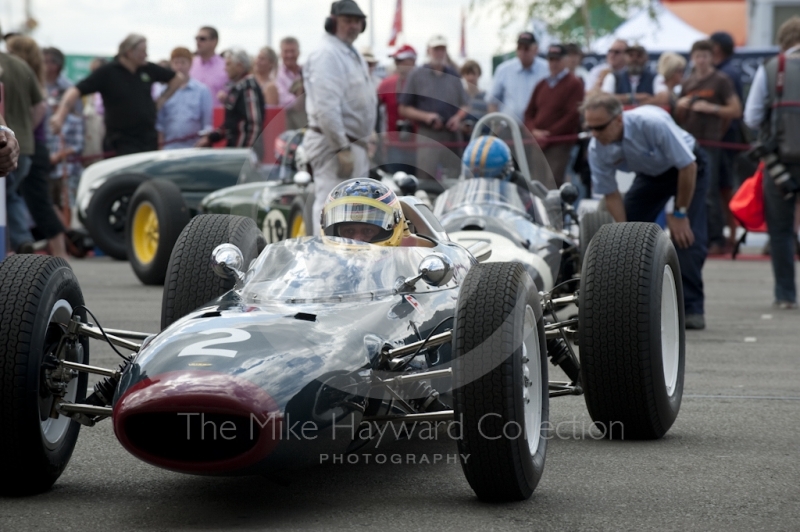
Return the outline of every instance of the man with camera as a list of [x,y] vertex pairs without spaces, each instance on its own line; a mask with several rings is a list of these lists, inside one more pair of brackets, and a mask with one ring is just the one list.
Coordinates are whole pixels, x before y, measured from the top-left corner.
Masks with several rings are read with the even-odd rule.
[[369,171],[368,140],[374,129],[377,111],[377,95],[364,59],[352,45],[366,27],[366,16],[354,0],[340,0],[333,3],[330,14],[325,23],[325,35],[319,48],[311,53],[303,69],[309,129],[302,141],[315,182],[315,198],[312,217],[315,234],[319,233],[319,224],[322,208],[330,191],[342,180],[354,177],[366,177]]
[[744,111],[744,121],[751,128],[759,130],[759,141],[750,153],[765,162],[764,187],[765,214],[771,245],[771,260],[775,279],[774,306],[779,309],[797,309],[797,298],[795,280],[794,253],[796,244],[795,216],[800,188],[800,15],[788,19],[779,29],[777,38],[782,52],[760,66],[754,78]]

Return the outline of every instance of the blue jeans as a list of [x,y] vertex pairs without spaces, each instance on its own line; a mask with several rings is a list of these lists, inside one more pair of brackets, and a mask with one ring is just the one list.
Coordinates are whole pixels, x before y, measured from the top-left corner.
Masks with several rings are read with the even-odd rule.
[[34,238],[29,228],[29,220],[30,218],[26,204],[19,192],[19,187],[23,179],[28,175],[31,165],[31,156],[19,156],[18,165],[17,169],[9,174],[6,180],[6,194],[7,224],[10,240],[11,249],[16,250],[22,244],[26,242],[33,242]]
[[[763,182],[765,214],[770,240],[770,255],[775,283],[774,290],[775,301],[797,302],[795,279],[795,268],[794,259],[796,236],[794,232],[794,223],[796,198],[785,200],[769,174],[765,173]],[[786,165],[795,180],[800,180],[800,165]]]
[[[676,248],[681,270],[684,292],[684,305],[686,314],[704,314],[704,293],[702,270],[707,254],[707,232],[706,199],[708,184],[708,168],[706,155],[703,149],[698,147],[695,151],[697,174],[695,191],[687,214],[694,237],[694,243],[688,248]],[[655,222],[669,199],[677,194],[678,168],[672,168],[665,173],[655,176],[638,173],[631,187],[625,195],[624,201],[628,221]]]

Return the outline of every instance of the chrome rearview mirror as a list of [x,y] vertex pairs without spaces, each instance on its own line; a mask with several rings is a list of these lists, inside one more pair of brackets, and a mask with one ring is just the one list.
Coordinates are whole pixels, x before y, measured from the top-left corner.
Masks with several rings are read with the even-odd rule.
[[453,264],[449,257],[436,253],[427,256],[421,262],[419,266],[419,274],[426,283],[432,286],[443,286],[451,281],[453,277]]
[[242,270],[244,259],[242,252],[237,246],[229,243],[218,245],[212,252],[211,257],[211,266],[216,275],[224,279],[239,281],[244,280],[244,274]]
[[417,275],[408,279],[400,281],[398,288],[400,291],[413,289],[417,282],[421,279],[431,286],[437,287],[445,285],[452,280],[454,273],[454,265],[450,258],[440,253],[432,253],[424,258],[420,262]]

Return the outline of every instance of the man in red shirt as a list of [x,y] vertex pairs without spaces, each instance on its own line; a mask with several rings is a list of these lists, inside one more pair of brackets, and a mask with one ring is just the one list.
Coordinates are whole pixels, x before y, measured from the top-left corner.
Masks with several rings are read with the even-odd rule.
[[[558,44],[549,46],[547,57],[550,71],[550,76],[536,85],[524,115],[525,125],[539,144],[550,168],[557,188],[563,183],[565,173],[570,157],[570,151],[576,141],[549,141],[553,137],[559,137],[567,135],[576,135],[580,130],[580,122],[579,107],[584,97],[584,86],[582,81],[569,71],[566,60],[567,52],[563,45]],[[538,179],[542,180],[542,175],[536,175]]]
[[386,147],[384,167],[386,171],[393,172],[402,171],[412,174],[416,173],[415,161],[416,157],[413,147],[407,148],[395,145],[398,141],[412,141],[412,135],[415,131],[413,124],[410,120],[400,119],[399,112],[398,96],[402,91],[409,72],[414,68],[417,56],[416,51],[409,45],[403,45],[391,56],[395,62],[396,71],[381,82],[377,89],[379,105],[384,106],[385,126],[385,132],[381,135],[383,143]]

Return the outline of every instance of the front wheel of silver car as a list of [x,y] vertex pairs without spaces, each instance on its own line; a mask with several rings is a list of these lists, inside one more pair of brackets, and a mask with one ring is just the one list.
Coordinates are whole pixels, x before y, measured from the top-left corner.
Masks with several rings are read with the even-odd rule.
[[662,437],[674,423],[681,405],[684,378],[685,350],[683,289],[677,253],[668,236],[656,224],[638,223],[604,225],[590,243],[582,269],[579,302],[579,336],[581,375],[587,407],[596,427],[607,439],[656,439]]
[[522,500],[531,496],[544,470],[549,416],[548,368],[544,341],[545,337],[541,306],[536,288],[523,266],[517,263],[485,263],[474,266],[465,278],[457,305],[454,332],[454,407],[456,422],[460,424],[461,434],[458,444],[462,467],[467,480],[479,499],[496,502]]
[[266,245],[265,238],[252,219],[239,216],[215,214],[195,216],[184,228],[173,247],[165,279],[162,306],[161,325],[163,329],[175,321],[204,304],[219,297],[233,288],[234,281],[217,277],[210,265],[211,253],[219,244],[232,243],[242,251],[245,268],[256,258]]

